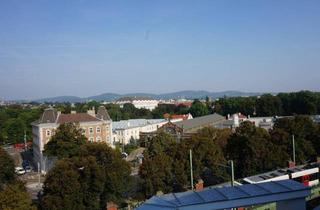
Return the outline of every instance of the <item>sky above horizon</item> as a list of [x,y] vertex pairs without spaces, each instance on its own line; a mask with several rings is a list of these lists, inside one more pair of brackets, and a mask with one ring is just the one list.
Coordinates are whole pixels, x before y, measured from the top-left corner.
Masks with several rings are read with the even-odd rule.
[[210,0],[190,1],[164,0],[158,1],[142,0],[132,1],[116,0],[112,1],[102,0],[0,0],[0,99],[34,99],[66,95],[85,97],[110,92],[122,94],[136,92],[161,93],[183,90],[197,90],[218,91],[233,90],[253,92],[272,92],[305,90],[320,91],[320,0]]

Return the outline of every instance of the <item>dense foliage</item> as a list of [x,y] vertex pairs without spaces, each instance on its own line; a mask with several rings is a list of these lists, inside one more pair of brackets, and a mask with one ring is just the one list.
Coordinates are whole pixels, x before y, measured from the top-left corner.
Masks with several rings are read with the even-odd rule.
[[218,100],[214,102],[215,111],[223,115],[234,114],[232,113],[240,112],[246,115],[257,116],[287,116],[296,114],[300,114],[311,115],[320,113],[320,92],[300,91],[301,92],[285,93],[280,93],[276,95],[266,94],[259,97],[241,97],[223,98]]
[[223,131],[211,128],[205,128],[207,129],[191,138],[178,143],[169,134],[161,133],[153,138],[148,147],[144,153],[144,160],[139,172],[144,184],[142,190],[145,196],[149,197],[153,195],[158,191],[166,193],[174,191],[183,191],[190,188],[190,177],[189,150],[191,149],[193,153],[193,176],[196,181],[201,178],[205,180],[211,184],[215,184],[225,180],[229,177],[225,173],[225,169],[219,167],[219,164],[225,164],[226,161],[223,155],[222,148],[218,146],[217,139],[217,133]]
[[72,157],[78,155],[79,155],[80,150],[80,146],[85,144],[87,142],[87,138],[83,135],[81,131],[78,127],[77,125],[69,123],[65,124],[63,124],[59,126],[55,133],[51,138],[49,142],[45,145],[44,149],[44,154],[45,154],[49,156],[55,156],[59,158],[59,159],[64,158]]
[[[105,104],[109,114],[113,121],[142,118],[146,119],[157,118],[163,118],[164,113],[175,114],[185,114],[190,113],[195,117],[206,115],[215,112],[226,116],[229,114],[240,112],[246,115],[255,116],[288,116],[296,114],[320,114],[320,92],[301,91],[290,93],[280,93],[276,95],[266,94],[259,97],[254,96],[250,97],[225,97],[211,102],[207,96],[205,101],[194,100],[193,104],[189,107],[183,105],[165,104],[161,104],[153,110],[135,108],[132,104],[125,104],[122,108],[116,104]],[[85,112],[93,107],[97,110],[99,106],[104,105],[96,101],[91,101],[86,103],[62,103],[52,104],[48,103],[43,105],[35,104],[29,104],[28,106],[14,105],[0,107],[0,143],[16,143],[23,142],[24,131],[26,131],[27,139],[31,141],[32,135],[30,123],[38,119],[42,113],[44,108],[52,105],[63,113],[68,113],[72,110],[79,112]]]
[[278,168],[287,167],[288,161],[292,160],[292,135],[295,135],[296,157],[296,164],[303,164],[309,161],[314,161],[317,156],[320,156],[320,125],[313,122],[309,116],[295,116],[293,117],[279,119],[275,124],[274,129],[269,131],[255,126],[250,122],[243,122],[233,133],[228,129],[224,129],[204,128],[200,130],[191,138],[178,143],[168,134],[162,133],[152,139],[149,144],[144,153],[144,160],[140,170],[140,175],[143,180],[144,186],[142,190],[146,198],[154,195],[157,191],[161,191],[165,193],[179,191],[183,191],[190,188],[189,148],[193,150],[193,171],[195,179],[202,178],[207,186],[231,179],[221,165],[226,165],[227,160],[234,160],[235,174],[236,178],[240,178],[272,170]]
[[7,152],[0,146],[0,209],[7,210],[23,210],[36,209],[32,206],[32,202],[25,188],[23,183],[17,180],[14,173],[14,165],[13,161]]
[[23,142],[24,137],[24,133],[26,130],[27,140],[32,140],[32,132],[31,128],[30,123],[38,119],[41,113],[42,113],[43,107],[34,107],[34,108],[17,105],[9,105],[11,106],[1,107],[0,105],[0,143],[19,143]]
[[[129,189],[131,180],[130,175],[131,172],[129,164],[121,158],[120,152],[111,148],[107,145],[102,143],[93,143],[85,142],[84,136],[82,136],[76,125],[68,124],[60,125],[53,137],[53,143],[48,143],[45,148],[45,153],[55,156],[59,159],[47,175],[45,180],[43,194],[41,198],[41,209],[105,209],[107,202],[111,201],[116,203],[121,204],[125,198]],[[60,150],[64,152],[57,153],[56,150]]]

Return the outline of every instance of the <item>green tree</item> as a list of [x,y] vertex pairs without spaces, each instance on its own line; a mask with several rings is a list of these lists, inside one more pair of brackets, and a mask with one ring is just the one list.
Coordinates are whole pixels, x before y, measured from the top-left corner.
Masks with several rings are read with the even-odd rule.
[[[274,126],[274,132],[283,133],[284,137],[280,136],[280,138],[286,138],[287,140],[281,142],[285,142],[285,145],[289,154],[292,154],[292,143],[291,139],[293,134],[295,136],[296,154],[296,163],[300,164],[313,158],[316,154],[316,150],[320,147],[318,146],[320,139],[319,140],[318,126],[313,122],[309,116],[296,116],[292,118],[282,118],[277,120]],[[278,135],[273,138],[277,139]]]
[[61,124],[56,131],[56,132],[45,146],[44,154],[45,154],[49,156],[55,156],[59,158],[59,159],[64,158],[66,158],[78,155],[80,150],[80,146],[85,144],[87,141],[86,137],[82,134],[82,132],[78,127],[77,125],[69,123],[65,123],[67,124]]
[[192,104],[190,108],[190,113],[191,113],[193,117],[198,117],[202,116],[207,115],[209,114],[209,110],[208,110],[207,106],[198,100],[195,100]]
[[32,202],[29,195],[26,190],[23,183],[19,181],[14,181],[2,187],[0,191],[0,209],[5,210],[36,210],[36,207],[32,206]]
[[14,163],[12,159],[6,151],[1,147],[0,148],[0,183],[0,187],[9,182],[14,180],[15,179],[14,172]]
[[41,208],[50,210],[51,209],[87,209],[89,210],[100,209],[100,195],[103,190],[103,185],[105,178],[103,170],[97,163],[94,157],[91,156],[83,158],[74,157],[70,159],[63,159],[58,161],[52,170],[48,174],[44,183],[43,195],[41,198]]
[[36,209],[30,204],[32,204],[31,200],[24,186],[24,183],[17,181],[14,172],[14,163],[12,159],[6,151],[0,146],[0,209],[7,210],[21,210]]
[[[186,139],[179,143],[168,134],[164,133],[160,133],[150,141],[150,143],[144,153],[144,159],[139,171],[140,176],[144,182],[143,188],[142,190],[146,197],[154,195],[157,191],[161,191],[165,193],[171,192],[184,191],[190,188],[190,179],[189,150],[192,149],[193,153],[193,172],[195,180],[202,178],[209,184],[217,183],[227,178],[225,171],[218,167],[218,164],[223,164],[226,162],[223,156],[222,149],[215,143],[216,139],[209,135],[204,131],[195,135],[190,139]],[[209,171],[213,177],[210,181],[205,173]]]
[[103,207],[105,206],[107,202],[112,201],[119,204],[126,198],[126,194],[131,190],[130,188],[131,176],[130,178],[131,171],[129,163],[122,159],[120,153],[107,145],[102,143],[100,144],[94,143],[90,143],[85,145],[81,147],[81,157],[91,156],[95,157],[98,165],[103,169],[105,176],[105,183],[103,184],[104,188],[100,196],[100,206]]
[[278,116],[282,114],[282,106],[281,99],[277,96],[273,96],[270,94],[266,94],[257,99],[256,110],[258,116]]
[[[228,159],[234,160],[235,168],[235,175],[239,178],[244,177],[255,174],[260,173],[273,169],[278,166],[274,164],[282,164],[276,161],[280,159],[284,159],[289,156],[283,151],[274,151],[275,147],[271,144],[269,133],[264,129],[255,127],[251,122],[243,122],[236,130],[236,132],[230,137],[228,141],[227,148]],[[278,157],[284,155],[284,158]]]
[[26,130],[26,126],[24,122],[19,118],[16,119],[12,118],[5,122],[3,131],[8,138],[11,143],[19,143],[23,142],[24,136],[24,131]]

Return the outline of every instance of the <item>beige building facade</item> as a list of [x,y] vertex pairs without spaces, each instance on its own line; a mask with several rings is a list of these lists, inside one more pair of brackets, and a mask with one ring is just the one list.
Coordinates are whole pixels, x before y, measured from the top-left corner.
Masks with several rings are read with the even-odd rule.
[[67,123],[73,123],[77,124],[82,131],[83,135],[91,142],[102,142],[112,146],[112,121],[105,107],[101,106],[96,113],[94,109],[90,110],[86,113],[77,113],[73,111],[69,114],[63,114],[55,109],[51,108],[45,109],[40,119],[32,123],[33,145],[33,159],[36,166],[39,165],[41,172],[46,172],[48,168],[52,164],[50,160],[43,154],[44,147],[55,133],[56,129],[62,124]]

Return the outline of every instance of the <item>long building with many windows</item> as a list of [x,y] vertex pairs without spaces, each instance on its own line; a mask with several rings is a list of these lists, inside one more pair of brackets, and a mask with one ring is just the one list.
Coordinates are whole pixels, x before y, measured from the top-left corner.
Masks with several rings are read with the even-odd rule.
[[96,113],[94,109],[86,111],[88,113],[77,113],[73,111],[69,114],[63,114],[55,109],[51,108],[45,109],[40,119],[32,123],[33,143],[33,148],[34,162],[37,167],[38,163],[42,172],[45,172],[48,167],[51,164],[46,162],[49,160],[43,155],[44,146],[50,139],[54,135],[55,131],[61,124],[68,123],[76,123],[90,142],[103,142],[107,144],[112,145],[112,121],[105,107],[101,106]]

